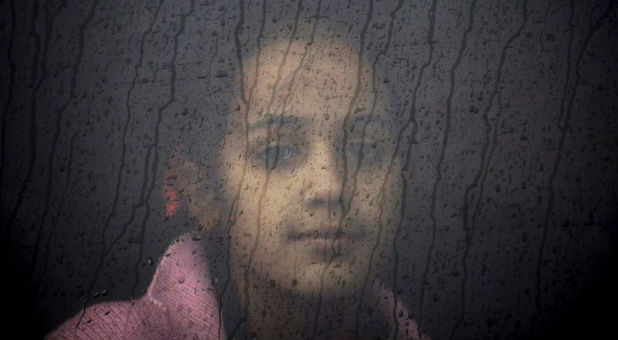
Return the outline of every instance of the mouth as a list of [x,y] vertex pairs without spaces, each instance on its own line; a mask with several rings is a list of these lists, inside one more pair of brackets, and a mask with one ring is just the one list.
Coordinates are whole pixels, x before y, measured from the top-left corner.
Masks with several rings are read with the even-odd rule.
[[365,235],[364,231],[336,231],[336,226],[329,229],[311,229],[300,232],[292,232],[287,236],[290,243],[309,248],[313,252],[318,253],[322,253],[331,251],[335,254],[341,254],[346,251],[353,249],[355,245],[364,239]]

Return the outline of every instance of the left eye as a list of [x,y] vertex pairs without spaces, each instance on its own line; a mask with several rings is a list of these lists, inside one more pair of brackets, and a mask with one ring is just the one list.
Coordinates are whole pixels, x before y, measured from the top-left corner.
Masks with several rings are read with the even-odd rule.
[[356,158],[371,159],[376,160],[381,157],[381,148],[377,147],[377,143],[369,144],[371,143],[353,142],[349,143],[346,149],[346,153],[350,156]]

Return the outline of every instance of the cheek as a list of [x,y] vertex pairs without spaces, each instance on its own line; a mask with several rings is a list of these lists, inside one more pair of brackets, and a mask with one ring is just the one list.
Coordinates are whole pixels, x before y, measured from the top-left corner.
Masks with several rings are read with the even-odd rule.
[[297,202],[293,193],[294,189],[287,182],[270,179],[266,188],[264,186],[265,176],[249,172],[243,185],[236,212],[236,222],[233,228],[232,235],[239,250],[251,251],[259,234],[259,243],[256,253],[268,253],[277,251],[285,234],[286,227],[292,222],[291,218],[300,212]]
[[392,174],[387,178],[383,172],[379,173],[373,172],[360,172],[356,178],[357,192],[355,196],[355,201],[367,211],[378,212],[380,211],[384,214],[392,208],[392,204],[400,198],[400,193],[401,183],[399,174]]
[[374,237],[377,237],[377,232],[381,227],[382,233],[382,238],[388,237],[400,218],[400,207],[402,188],[401,178],[399,173],[393,173],[388,179],[384,176],[374,176],[359,173],[357,180],[357,193],[350,208],[349,217],[364,221],[371,226],[369,230],[372,239],[371,243],[375,242]]

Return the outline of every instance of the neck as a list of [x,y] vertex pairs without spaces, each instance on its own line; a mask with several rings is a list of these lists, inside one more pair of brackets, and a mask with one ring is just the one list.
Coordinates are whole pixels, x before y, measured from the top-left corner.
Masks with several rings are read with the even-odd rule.
[[[330,296],[324,292],[320,298],[318,293],[308,296],[303,296],[276,286],[257,284],[249,290],[249,300],[247,304],[243,282],[238,288],[238,294],[242,308],[247,314],[247,320],[246,325],[249,332],[259,339],[294,338],[302,339],[325,338],[349,338],[356,337],[356,313],[359,299],[354,296],[342,297]],[[250,282],[263,282],[263,280],[250,280]]]

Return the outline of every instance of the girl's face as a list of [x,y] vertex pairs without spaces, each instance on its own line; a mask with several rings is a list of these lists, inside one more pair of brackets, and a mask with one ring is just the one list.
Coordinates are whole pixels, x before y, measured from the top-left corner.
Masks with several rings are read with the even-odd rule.
[[397,223],[401,191],[400,156],[392,162],[398,128],[389,117],[389,95],[383,91],[380,78],[376,80],[377,96],[372,91],[372,75],[366,67],[358,73],[358,56],[341,42],[307,45],[302,41],[295,41],[284,62],[283,58],[287,44],[274,44],[263,48],[256,73],[257,57],[252,57],[246,62],[244,84],[249,111],[239,98],[231,107],[241,107],[225,138],[223,169],[228,202],[235,202],[236,209],[231,228],[231,268],[233,277],[240,282],[249,277],[268,285],[306,296],[317,296],[320,292],[334,296],[354,295],[366,278],[371,279],[392,248],[392,227]]

